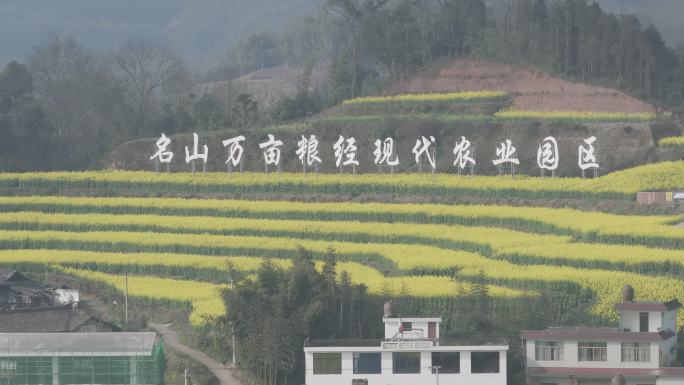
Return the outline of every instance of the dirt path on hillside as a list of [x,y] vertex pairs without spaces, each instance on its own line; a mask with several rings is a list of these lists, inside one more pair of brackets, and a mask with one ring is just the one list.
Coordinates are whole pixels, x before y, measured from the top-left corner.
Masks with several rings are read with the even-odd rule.
[[218,379],[221,385],[242,385],[233,375],[232,371],[206,354],[188,347],[180,343],[178,337],[178,332],[174,331],[167,325],[158,324],[150,322],[148,325],[159,333],[162,337],[165,345],[177,352],[190,357],[208,368]]

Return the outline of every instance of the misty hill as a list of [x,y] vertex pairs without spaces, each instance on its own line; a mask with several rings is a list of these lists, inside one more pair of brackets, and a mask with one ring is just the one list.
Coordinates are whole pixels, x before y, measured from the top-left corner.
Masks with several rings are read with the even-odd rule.
[[647,25],[652,22],[659,30],[668,44],[674,47],[680,43],[684,43],[684,25],[681,21],[684,14],[684,1],[680,0],[600,0],[598,1],[607,11],[619,14],[633,13],[640,17],[643,25]]
[[280,31],[318,9],[321,0],[115,0],[61,0],[57,3],[52,0],[3,0],[0,4],[0,66],[4,65],[11,60],[23,61],[33,47],[52,35],[71,35],[84,44],[87,48],[103,52],[110,51],[129,38],[140,36],[165,45],[187,60],[192,65],[203,68],[211,67],[222,59],[230,45],[252,33]]
[[[540,111],[562,110],[625,113],[654,112],[653,106],[614,89],[565,80],[528,67],[520,67],[491,62],[468,60],[450,60],[428,68],[392,85],[386,90],[388,94],[419,94],[435,92],[502,90],[508,93],[506,99],[462,104],[399,104],[387,103],[372,107],[340,104],[308,119],[285,125],[264,125],[200,132],[202,143],[209,145],[209,154],[222,154],[209,157],[207,171],[225,171],[225,151],[220,141],[242,134],[247,137],[244,168],[248,171],[262,171],[261,151],[256,144],[269,134],[274,134],[285,143],[283,157],[283,172],[297,172],[301,166],[293,151],[302,135],[316,134],[320,141],[322,164],[320,172],[337,172],[331,148],[340,135],[355,137],[358,144],[359,173],[376,172],[372,156],[374,139],[386,136],[397,138],[397,153],[400,159],[411,160],[414,140],[421,135],[431,135],[437,138],[438,168],[443,171],[453,169],[453,144],[463,135],[471,139],[477,149],[475,156],[480,174],[495,174],[496,170],[490,163],[498,142],[505,139],[512,139],[518,147],[521,161],[518,171],[532,176],[538,173],[535,156],[539,138],[547,136],[562,136],[561,157],[568,160],[576,157],[577,146],[590,134],[601,138],[601,171],[618,170],[656,160],[666,160],[671,154],[660,151],[655,145],[662,136],[680,135],[681,131],[666,123],[617,121],[561,121],[546,119],[508,120],[495,118],[494,113],[512,106],[521,110]],[[104,168],[134,170],[153,170],[148,154],[156,138],[127,141],[113,150],[101,163]],[[284,79],[296,73],[286,67],[252,73],[240,79],[241,87],[257,87],[251,80],[279,75]],[[171,152],[181,154],[192,139],[189,133],[172,136]],[[567,161],[561,165],[558,172],[563,176],[577,176],[576,163]],[[172,159],[171,171],[189,171],[188,166],[182,157]],[[396,170],[404,172],[417,172],[415,164],[405,161]],[[264,93],[270,88],[262,85]]]
[[[301,20],[304,16],[317,12],[324,0],[120,0],[116,1],[104,0],[60,0],[57,7],[55,0],[3,0],[0,5],[0,67],[13,59],[23,61],[33,47],[51,35],[72,35],[88,48],[104,52],[111,50],[130,37],[139,36],[164,44],[181,56],[190,64],[201,69],[211,68],[224,58],[226,50],[235,42],[253,33],[280,31]],[[620,13],[636,13],[644,20],[642,24],[654,23],[672,47],[684,39],[684,25],[680,21],[680,15],[684,14],[684,3],[680,0],[599,0],[608,10]]]

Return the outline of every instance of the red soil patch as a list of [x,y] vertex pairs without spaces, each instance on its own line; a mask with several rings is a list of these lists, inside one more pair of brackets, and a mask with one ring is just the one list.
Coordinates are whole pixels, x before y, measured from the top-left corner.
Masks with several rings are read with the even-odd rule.
[[439,71],[426,71],[409,80],[399,82],[390,89],[390,94],[498,90],[505,91],[514,96],[513,103],[517,109],[539,111],[575,111],[636,113],[641,112],[656,112],[656,107],[614,89],[573,82],[554,77],[542,72],[527,68],[518,68],[507,65],[480,61],[459,60],[450,62]]

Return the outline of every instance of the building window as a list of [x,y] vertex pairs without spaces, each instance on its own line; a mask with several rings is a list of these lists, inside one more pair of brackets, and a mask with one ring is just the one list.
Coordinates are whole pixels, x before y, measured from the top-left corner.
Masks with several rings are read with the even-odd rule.
[[130,380],[130,372],[129,357],[120,357],[112,356],[110,357],[93,357],[94,372],[93,381],[96,384],[127,384]]
[[381,353],[353,353],[353,374],[381,374]]
[[1,379],[3,375],[7,375],[15,373],[17,370],[17,362],[12,360],[0,360],[0,377]]
[[393,374],[418,374],[421,372],[420,357],[420,352],[393,352]]
[[535,357],[537,361],[563,361],[563,342],[539,341],[535,341]]
[[[52,373],[52,357],[21,357],[17,363],[17,369],[16,373],[20,375],[20,382],[16,383],[29,384],[49,384],[53,382]],[[10,382],[11,384],[15,382]]]
[[432,352],[432,367],[439,367],[439,373],[443,373],[452,374],[460,373],[460,352]]
[[59,382],[63,384],[86,384],[93,383],[94,369],[94,364],[93,357],[59,357],[59,375],[60,379]]
[[313,353],[313,374],[341,374],[341,353]]
[[578,361],[607,361],[607,342],[578,342]]
[[403,332],[404,331],[411,331],[412,329],[412,322],[402,322],[401,324]]
[[646,343],[622,343],[622,362],[650,362],[650,344]]
[[475,374],[488,373],[500,373],[499,360],[500,352],[471,352],[471,372]]
[[641,312],[639,315],[640,325],[640,332],[648,332],[649,330],[649,313],[645,312]]

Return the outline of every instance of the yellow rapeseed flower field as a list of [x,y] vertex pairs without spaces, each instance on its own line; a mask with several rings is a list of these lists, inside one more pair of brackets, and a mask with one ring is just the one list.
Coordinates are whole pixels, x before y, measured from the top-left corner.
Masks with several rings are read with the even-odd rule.
[[[133,275],[128,277],[128,291],[130,296],[156,301],[163,300],[191,303],[193,310],[190,316],[190,322],[195,326],[201,326],[208,322],[214,317],[226,315],[226,307],[221,295],[222,290],[226,290],[228,286],[195,281],[171,279],[149,276],[137,276]],[[61,268],[61,272],[85,279],[106,284],[121,292],[125,289],[125,276],[108,274],[95,271],[66,268]]]
[[[98,252],[75,250],[43,250],[0,250],[0,265],[13,266],[51,266],[58,265],[85,272],[89,266],[98,266],[99,269],[114,270],[119,274],[132,270],[151,276],[160,271],[153,267],[175,267],[177,272],[183,272],[187,275],[195,275],[192,270],[205,269],[196,274],[206,274],[206,270],[215,270],[217,275],[223,274],[228,279],[228,267],[242,273],[254,273],[266,258],[237,256],[228,256],[224,257],[166,253],[132,253]],[[346,271],[354,283],[363,284],[368,287],[369,293],[377,295],[387,293],[393,295],[404,294],[417,297],[448,297],[457,295],[456,284],[452,277],[444,276],[408,276],[386,277],[376,269],[354,262],[340,262],[337,268],[338,272]],[[490,284],[490,295],[495,297],[512,298],[533,295],[533,291],[524,291]],[[288,269],[292,263],[288,259],[268,258],[277,268]],[[315,264],[320,271],[323,263],[319,261]],[[102,273],[108,276],[119,276]]]
[[684,147],[684,136],[676,136],[674,137],[670,137],[664,138],[659,141],[659,145],[663,146],[680,147]]
[[[615,317],[611,307],[617,293],[616,289],[629,282],[639,290],[640,299],[664,300],[675,297],[684,298],[684,281],[674,278],[649,276],[633,273],[588,268],[542,265],[522,265],[502,260],[491,259],[477,253],[420,245],[318,241],[287,238],[215,236],[190,234],[153,234],[120,232],[112,233],[91,232],[87,233],[43,232],[0,232],[0,241],[16,239],[18,244],[29,245],[35,242],[58,246],[80,245],[85,248],[93,244],[101,248],[119,247],[128,248],[133,245],[156,248],[162,251],[196,247],[209,253],[225,253],[230,250],[240,253],[248,252],[252,255],[285,257],[294,255],[300,246],[322,255],[332,246],[341,257],[381,263],[383,259],[389,261],[400,270],[408,273],[427,272],[458,271],[461,277],[476,277],[482,270],[493,283],[527,288],[531,282],[572,282],[591,290],[597,295],[596,314],[609,318]],[[668,253],[677,251],[649,249],[648,252]],[[432,295],[442,295],[443,291]]]
[[[383,295],[443,298],[455,296],[459,288],[484,272],[492,296],[502,298],[532,297],[544,289],[570,283],[595,293],[594,314],[614,320],[613,303],[619,300],[619,287],[631,283],[642,300],[684,299],[684,229],[673,224],[684,221],[682,216],[623,215],[567,209],[497,205],[457,205],[365,203],[322,203],[164,198],[102,198],[42,196],[6,196],[0,202],[0,265],[39,270],[47,265],[60,265],[71,274],[119,288],[124,271],[142,283],[132,295],[150,300],[192,303],[191,322],[198,327],[226,310],[219,294],[234,271],[241,277],[251,276],[267,257],[279,268],[287,269],[302,246],[319,260],[333,247],[338,255],[338,272],[347,271],[353,282],[364,283],[372,295]],[[417,175],[322,175],[306,177],[294,174],[268,175],[254,173],[227,177],[220,173],[192,176],[185,174],[159,175],[142,172],[112,172],[0,174],[0,188],[82,189],[90,191],[143,190],[147,193],[237,192],[241,191],[354,193],[475,194],[512,194],[516,196],[577,197],[611,195],[630,198],[639,190],[666,190],[681,187],[684,162],[666,162],[631,169],[588,180],[569,178],[550,179],[437,176],[434,180]],[[187,290],[172,290],[178,282],[187,282]]]
[[505,91],[470,91],[466,92],[437,93],[419,94],[405,94],[390,96],[378,96],[360,97],[343,101],[343,105],[353,105],[363,104],[386,103],[409,102],[421,103],[419,102],[455,102],[466,101],[501,98],[507,95]]
[[591,198],[634,199],[636,192],[660,190],[670,191],[682,187],[681,181],[684,176],[684,160],[651,164],[611,173],[596,179],[519,177],[514,179],[489,176],[458,176],[451,174],[438,174],[433,178],[418,174],[365,174],[359,175],[319,174],[314,176],[295,173],[282,173],[277,175],[260,173],[235,174],[229,177],[219,172],[193,175],[188,173],[158,174],[140,171],[48,172],[12,174],[0,174],[0,187],[29,189],[42,188],[66,188],[109,191],[113,190],[142,191],[148,194],[159,192],[192,193],[252,193],[335,193],[350,194],[373,193],[391,193],[431,195],[475,195],[484,197],[531,198]]
[[493,114],[497,117],[507,119],[529,119],[575,121],[616,121],[620,122],[631,121],[652,121],[656,120],[656,113],[633,113],[611,112],[564,111],[531,111],[511,109],[506,109]]
[[[574,209],[561,209],[491,205],[464,205],[349,203],[342,205],[335,203],[309,203],[269,201],[205,200],[138,198],[15,197],[6,197],[0,204],[0,208],[10,212],[0,213],[0,226],[18,229],[52,225],[56,230],[63,226],[92,226],[102,229],[139,229],[146,230],[167,229],[176,231],[215,232],[222,229],[228,232],[250,225],[246,218],[260,219],[294,219],[347,221],[462,224],[469,226],[514,227],[534,232],[573,236],[582,240],[596,240],[613,243],[639,244],[660,247],[684,247],[684,228],[671,225],[684,221],[683,216],[652,216],[620,215],[597,212],[586,212]],[[39,210],[44,207],[50,207],[52,211],[70,213],[87,213],[90,215],[44,214]],[[274,222],[262,228],[275,230],[279,226],[288,228],[283,222]],[[98,211],[121,214],[135,213],[140,215],[109,215],[92,213]],[[227,223],[222,219],[227,216],[245,218]],[[162,216],[152,216],[144,213],[152,211]],[[187,213],[197,213],[189,218]],[[388,234],[397,229],[388,229]]]

